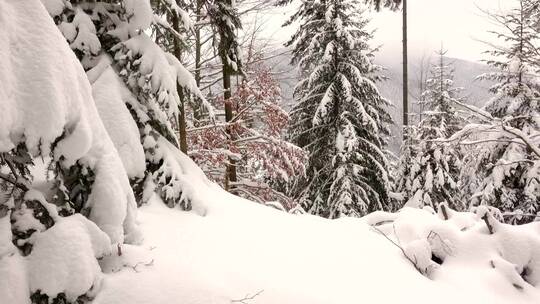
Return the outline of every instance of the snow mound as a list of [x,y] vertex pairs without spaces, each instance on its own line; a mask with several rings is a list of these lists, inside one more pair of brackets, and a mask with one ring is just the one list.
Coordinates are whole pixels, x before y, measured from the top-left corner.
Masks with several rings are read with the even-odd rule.
[[[540,227],[536,224],[517,227],[500,224],[495,234],[490,234],[480,213],[458,213],[447,209],[448,220],[430,210],[406,208],[397,213],[377,212],[363,218],[342,218],[338,220],[328,220],[308,215],[293,215],[236,197],[217,187],[201,185],[199,191],[207,209],[206,217],[169,208],[156,199],[139,210],[141,228],[145,235],[145,241],[137,254],[130,253],[127,264],[121,271],[105,275],[104,287],[94,301],[95,304],[121,304],[178,303],[178,298],[183,303],[229,303],[253,296],[247,303],[267,304],[284,303],[422,303],[492,303],[496,304],[519,303],[538,303],[540,295],[536,277]],[[139,265],[136,270],[129,266]]]
[[79,214],[75,214],[66,218],[62,218],[52,227],[44,232],[35,234],[34,246],[31,254],[28,259],[28,264],[30,287],[32,293],[39,291],[43,294],[47,294],[50,298],[54,298],[61,293],[65,293],[67,299],[74,302],[78,296],[93,291],[99,290],[101,275],[101,270],[96,259],[111,253],[111,245],[109,237],[92,222]]
[[513,302],[512,298],[518,295],[519,300],[530,299],[540,299],[540,222],[517,226],[508,225],[498,221],[494,210],[482,206],[471,212],[457,212],[443,206],[444,212],[434,213],[431,208],[420,209],[406,208],[395,214],[380,212],[366,216],[363,220],[370,224],[379,233],[383,235],[397,247],[403,248],[403,255],[418,271],[437,282],[449,281],[461,288],[474,290],[489,287],[494,295],[508,302]]

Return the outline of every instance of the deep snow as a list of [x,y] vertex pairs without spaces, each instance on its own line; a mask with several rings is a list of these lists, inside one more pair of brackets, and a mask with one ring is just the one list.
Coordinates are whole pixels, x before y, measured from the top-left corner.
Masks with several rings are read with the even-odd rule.
[[[363,219],[351,218],[328,220],[308,215],[293,215],[235,197],[214,186],[199,189],[205,193],[206,216],[169,209],[160,201],[152,200],[151,204],[139,209],[139,222],[146,239],[141,247],[127,247],[125,264],[138,266],[134,269],[129,266],[120,271],[106,275],[100,292],[94,303],[98,304],[143,303],[226,303],[261,293],[247,303],[531,303],[539,303],[540,295],[539,289],[523,283],[524,289],[516,289],[504,271],[490,267],[490,260],[510,264],[498,255],[497,251],[515,258],[516,252],[509,253],[512,247],[525,255],[540,244],[538,238],[539,226],[512,227],[504,225],[499,234],[489,235],[483,222],[471,213],[456,214],[447,222],[425,210],[408,208],[397,214],[376,213]],[[432,270],[430,279],[420,274],[397,247],[370,226],[381,220],[395,221],[378,226],[380,230],[392,234],[395,229],[404,248],[414,242],[426,237],[428,232],[433,231],[446,240],[452,251],[441,266]],[[414,254],[420,251],[409,248]],[[535,258],[540,257],[536,251]]]

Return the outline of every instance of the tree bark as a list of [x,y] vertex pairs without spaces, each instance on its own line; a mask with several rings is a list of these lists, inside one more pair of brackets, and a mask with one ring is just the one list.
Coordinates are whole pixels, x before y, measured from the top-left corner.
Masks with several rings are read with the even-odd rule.
[[[222,68],[224,96],[224,101],[225,119],[226,123],[231,122],[234,116],[232,111],[234,111],[231,98],[232,96],[232,91],[231,78],[235,71],[233,69],[229,60],[229,52],[234,42],[230,32],[228,34],[225,28],[221,28],[219,31],[220,37],[219,52],[222,64]],[[226,169],[225,182],[225,189],[231,193],[235,193],[234,186],[230,184],[237,182],[237,176],[236,163],[235,159],[230,156],[229,155]],[[231,126],[227,126],[226,131],[230,143],[234,142],[234,136]],[[232,0],[223,0],[228,6],[232,6]]]
[[[200,27],[196,27],[195,32],[195,71],[194,75],[197,86],[198,87],[200,87],[201,77],[201,52],[202,48],[201,41],[201,29]],[[196,23],[198,24],[201,19],[201,14],[202,0],[196,0]]]
[[[178,123],[178,127],[180,146],[180,150],[187,155],[188,148],[187,141],[186,123],[184,101],[185,97],[183,88],[177,83],[177,92],[179,96],[179,106]],[[179,61],[181,60],[182,51],[180,43],[176,37],[172,39],[173,41],[174,54]],[[172,25],[174,29],[178,32],[180,32],[179,19],[177,13],[173,13],[172,18]]]
[[[403,125],[405,128],[408,124],[408,112],[409,114],[408,107],[408,56],[407,39],[408,41],[407,34],[407,0],[403,0],[402,15],[403,26],[402,31],[403,39],[402,43],[403,43],[403,100]],[[405,131],[404,133],[405,137]]]
[[[224,98],[225,118],[226,122],[231,122],[233,118],[233,108],[231,98],[232,97],[231,78],[232,74],[230,66],[226,62],[223,65],[223,76]],[[226,178],[225,187],[228,192],[234,193],[234,187],[229,184],[237,181],[237,176],[235,160],[229,156],[228,161],[226,172]],[[226,131],[228,135],[230,141],[232,142],[233,136],[230,125],[228,126]]]

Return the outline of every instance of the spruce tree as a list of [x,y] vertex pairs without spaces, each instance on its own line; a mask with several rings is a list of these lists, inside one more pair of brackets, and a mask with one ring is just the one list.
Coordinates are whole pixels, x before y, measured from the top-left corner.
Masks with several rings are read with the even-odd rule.
[[307,179],[297,185],[297,194],[304,208],[313,214],[331,218],[350,215],[360,216],[372,211],[385,209],[388,202],[388,164],[384,149],[386,144],[385,137],[389,134],[388,125],[392,120],[386,110],[388,103],[379,93],[375,84],[378,67],[372,64],[372,51],[368,44],[372,34],[365,29],[367,22],[355,1],[341,0],[337,1],[305,1],[290,22],[299,20],[303,23],[288,44],[293,46],[293,63],[298,63],[301,73],[301,79],[295,89],[295,104],[291,113],[290,135],[293,142],[307,151],[308,155]]
[[459,130],[464,123],[455,105],[464,101],[460,94],[463,89],[453,86],[453,67],[445,62],[445,51],[441,49],[437,54],[439,58],[438,63],[431,66],[430,75],[426,83],[426,89],[422,94],[421,102],[424,110],[418,126],[411,126],[407,139],[402,148],[400,180],[397,191],[402,193],[408,205],[417,206],[430,206],[435,209],[440,203],[446,203],[454,210],[464,210],[465,206],[460,200],[458,184],[461,160],[461,154],[459,148],[437,142],[438,139],[447,139]]
[[469,159],[468,167],[475,168],[475,178],[468,182],[478,186],[470,201],[473,206],[485,204],[496,207],[512,215],[507,218],[510,222],[517,223],[528,222],[535,218],[529,215],[539,212],[540,191],[538,165],[538,157],[528,139],[539,135],[540,128],[538,120],[539,112],[540,90],[536,76],[539,70],[539,48],[535,45],[538,35],[537,18],[539,10],[538,1],[528,0],[520,0],[517,8],[502,14],[491,14],[490,19],[504,26],[505,32],[492,32],[505,43],[489,52],[493,59],[486,62],[500,71],[479,76],[480,79],[487,79],[498,82],[489,89],[494,95],[484,108],[487,113],[482,116],[489,117],[489,124],[483,125],[482,128],[475,127],[476,132],[475,139],[482,138],[483,140],[472,152],[476,156]]

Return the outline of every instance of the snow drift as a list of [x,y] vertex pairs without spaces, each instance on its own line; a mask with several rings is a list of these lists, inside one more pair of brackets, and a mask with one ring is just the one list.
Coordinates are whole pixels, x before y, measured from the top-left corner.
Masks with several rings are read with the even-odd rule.
[[377,212],[363,218],[344,218],[337,220],[328,220],[309,215],[292,215],[230,195],[215,185],[204,187],[198,188],[204,193],[207,212],[204,217],[191,213],[168,209],[161,201],[155,200],[139,209],[139,220],[146,239],[142,246],[126,248],[125,260],[115,262],[124,268],[106,275],[102,289],[93,303],[99,304],[142,303],[226,303],[254,296],[248,303],[492,303],[538,303],[540,296],[538,284],[540,237],[540,222],[516,227],[498,223],[495,233],[490,234],[483,219],[483,211],[458,213],[448,210],[450,216],[448,220],[430,210],[406,208],[397,213]]

